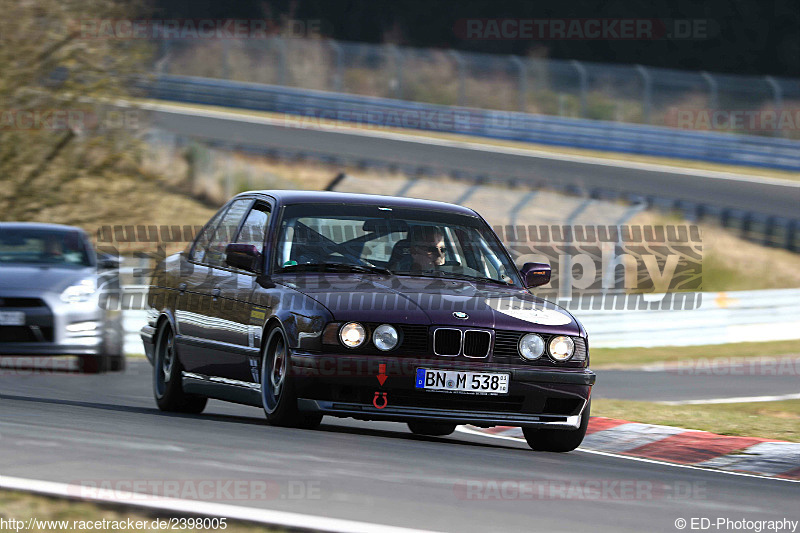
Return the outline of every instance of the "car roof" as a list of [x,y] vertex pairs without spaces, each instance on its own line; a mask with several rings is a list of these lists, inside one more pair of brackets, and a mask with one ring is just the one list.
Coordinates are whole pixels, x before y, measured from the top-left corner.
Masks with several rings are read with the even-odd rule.
[[48,223],[28,222],[0,222],[0,229],[10,230],[27,229],[57,231],[76,231],[81,233],[85,233],[83,229],[75,226]]
[[279,205],[299,204],[332,203],[355,205],[375,205],[400,208],[410,208],[443,211],[475,216],[475,211],[463,206],[442,202],[412,198],[367,194],[349,193],[326,191],[280,190],[262,190],[258,191],[249,191],[236,196],[248,196],[256,194],[268,195],[276,199]]

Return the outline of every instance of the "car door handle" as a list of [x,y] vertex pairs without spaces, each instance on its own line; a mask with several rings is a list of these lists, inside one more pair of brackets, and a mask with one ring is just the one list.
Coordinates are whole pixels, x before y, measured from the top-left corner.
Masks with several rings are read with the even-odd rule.
[[180,283],[178,287],[179,292],[182,294],[186,291],[187,287],[187,284],[185,283]]
[[220,297],[221,292],[220,288],[214,288],[211,292],[212,299],[215,301]]

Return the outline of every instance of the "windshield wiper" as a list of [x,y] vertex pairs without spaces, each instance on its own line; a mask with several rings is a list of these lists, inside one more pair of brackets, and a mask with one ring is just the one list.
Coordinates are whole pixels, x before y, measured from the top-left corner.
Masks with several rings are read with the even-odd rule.
[[392,272],[385,268],[369,265],[360,265],[337,263],[306,263],[304,264],[289,265],[278,269],[279,272],[300,271],[326,271],[345,272],[376,273],[390,276]]
[[512,285],[504,281],[482,276],[475,276],[443,271],[430,270],[421,272],[425,277],[446,278],[452,278],[469,281],[478,281],[489,282],[502,285],[507,287]]

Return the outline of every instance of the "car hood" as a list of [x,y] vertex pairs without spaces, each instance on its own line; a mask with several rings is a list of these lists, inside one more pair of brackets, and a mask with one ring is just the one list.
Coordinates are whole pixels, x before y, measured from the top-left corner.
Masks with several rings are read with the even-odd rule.
[[506,288],[495,284],[457,280],[392,276],[314,275],[285,275],[274,281],[288,286],[314,299],[326,307],[337,321],[353,321],[446,325],[581,335],[582,328],[578,321],[564,309],[518,288]]
[[0,266],[0,290],[13,290],[17,292],[28,290],[32,292],[62,292],[66,287],[97,273],[92,267],[83,268],[67,268],[50,265],[11,265],[7,266]]

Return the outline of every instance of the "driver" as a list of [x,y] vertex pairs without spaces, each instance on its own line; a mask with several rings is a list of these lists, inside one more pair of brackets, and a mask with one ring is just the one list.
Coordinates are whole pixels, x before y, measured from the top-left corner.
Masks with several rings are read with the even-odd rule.
[[64,254],[63,244],[62,239],[54,235],[46,236],[44,253],[45,259],[50,260],[60,261]]
[[445,263],[446,246],[444,240],[443,233],[438,228],[430,226],[413,226],[409,231],[407,238],[409,242],[409,251],[411,256],[413,269],[423,271],[434,270]]

